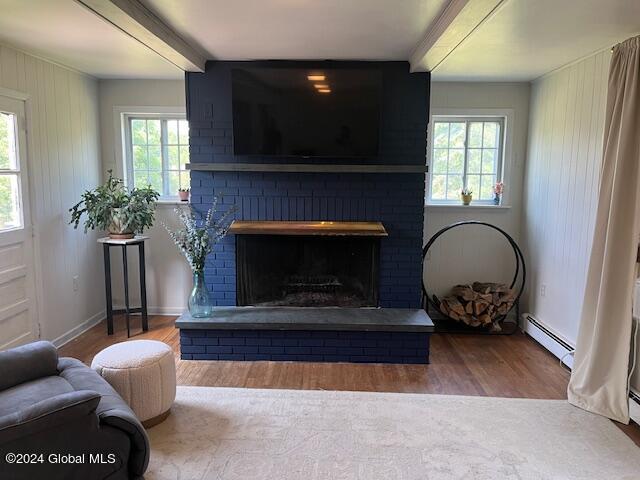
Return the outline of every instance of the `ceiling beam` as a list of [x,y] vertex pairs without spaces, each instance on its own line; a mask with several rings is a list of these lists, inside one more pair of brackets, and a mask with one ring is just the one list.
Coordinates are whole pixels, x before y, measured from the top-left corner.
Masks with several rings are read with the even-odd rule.
[[98,16],[102,18],[182,70],[193,72],[204,72],[206,59],[199,51],[183,39],[150,10],[137,0],[75,0],[80,4],[84,6]]
[[432,71],[484,22],[497,11],[497,9],[507,0],[451,0],[437,19],[429,27],[425,35],[415,49],[410,58],[411,72],[426,71]]

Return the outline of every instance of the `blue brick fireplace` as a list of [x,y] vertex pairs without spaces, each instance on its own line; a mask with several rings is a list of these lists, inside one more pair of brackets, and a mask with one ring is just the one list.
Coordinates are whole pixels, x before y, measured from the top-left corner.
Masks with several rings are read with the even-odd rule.
[[[316,220],[339,221],[378,221],[383,223],[390,235],[382,241],[380,264],[380,307],[419,308],[421,291],[421,255],[423,228],[425,173],[353,173],[321,172],[315,173],[236,171],[191,171],[191,202],[195,208],[206,212],[216,194],[224,205],[237,205],[238,211],[235,218],[241,220]],[[352,163],[392,166],[425,166],[426,132],[429,113],[429,73],[410,73],[407,62],[376,62],[383,75],[383,93],[380,140],[380,156],[368,159],[295,159],[295,163],[310,163],[326,165]],[[191,161],[195,168],[204,164],[282,164],[293,160],[280,157],[233,156],[233,124],[231,98],[231,69],[240,62],[208,62],[205,74],[187,73],[187,95],[190,136]],[[209,258],[205,272],[205,279],[217,306],[236,305],[235,238],[228,236]]]
[[[345,62],[352,66],[362,63],[378,68],[382,76],[382,91],[379,142],[379,155],[369,158],[318,158],[233,155],[233,116],[231,98],[231,69],[247,62],[208,62],[205,73],[187,73],[187,117],[190,123],[191,175],[191,204],[197,211],[206,212],[216,195],[223,207],[233,205],[237,207],[236,220],[311,221],[351,221],[382,222],[389,236],[381,240],[379,260],[379,308],[420,309],[422,268],[421,257],[424,216],[426,134],[429,115],[429,73],[410,73],[407,62]],[[205,269],[205,281],[217,307],[237,306],[236,240],[234,235],[228,235],[208,258]],[[193,339],[199,338],[193,330],[184,327],[184,358],[193,358]],[[292,62],[297,64],[317,66],[318,62]],[[415,361],[415,353],[412,349],[408,355]],[[324,65],[343,62],[319,62]],[[413,340],[405,339],[415,348]]]

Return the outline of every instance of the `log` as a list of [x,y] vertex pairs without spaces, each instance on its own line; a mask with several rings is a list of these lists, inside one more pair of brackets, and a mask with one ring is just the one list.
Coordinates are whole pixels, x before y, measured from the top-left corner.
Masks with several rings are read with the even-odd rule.
[[511,302],[512,304],[515,299],[516,293],[513,289],[508,292],[501,294],[499,299],[498,304]]
[[477,302],[473,302],[473,313],[477,316],[484,312],[488,307],[489,307],[490,303],[485,301],[475,301]]
[[470,314],[474,313],[474,302],[470,301],[466,303],[465,309],[465,313]]
[[455,297],[453,296],[449,296],[451,297],[447,297],[447,301],[448,307],[451,311],[455,312],[459,315],[464,315],[465,313],[465,309],[461,302]]
[[484,294],[490,293],[491,292],[492,284],[488,283],[474,282],[472,285],[472,289],[477,292]]
[[456,285],[451,291],[450,295],[458,297],[465,301],[471,301],[475,299],[476,294],[470,285]]
[[508,292],[510,289],[507,285],[500,283],[492,283],[474,282],[472,285],[472,289],[477,292],[484,293],[491,293],[495,292],[500,293]]
[[448,304],[445,298],[440,303],[439,305],[441,312],[445,314],[445,315],[449,315],[450,311],[449,307],[448,309]]

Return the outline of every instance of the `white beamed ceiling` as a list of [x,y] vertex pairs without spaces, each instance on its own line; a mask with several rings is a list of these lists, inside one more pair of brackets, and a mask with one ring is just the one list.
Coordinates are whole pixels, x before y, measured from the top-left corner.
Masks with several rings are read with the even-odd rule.
[[441,12],[449,0],[245,0],[241,1],[219,0],[143,0],[144,4],[170,25],[184,38],[202,47],[212,59],[227,60],[284,59],[391,60],[407,60],[429,26]]
[[434,80],[489,81],[530,81],[567,64],[620,42],[640,32],[640,0],[508,0],[434,70]]
[[[215,60],[288,59],[384,60],[408,60],[424,38],[429,28],[444,10],[450,0],[140,0],[144,4],[187,41]],[[495,13],[472,32],[433,72],[433,80],[488,81],[529,81],[564,65],[640,33],[640,0],[505,0]],[[15,46],[28,52],[101,78],[183,78],[183,72],[128,35],[91,12],[74,0],[0,0],[0,42]],[[468,0],[470,5],[481,0]]]
[[184,73],[149,49],[91,12],[73,0],[0,0],[0,41],[57,63],[100,78],[183,78]]

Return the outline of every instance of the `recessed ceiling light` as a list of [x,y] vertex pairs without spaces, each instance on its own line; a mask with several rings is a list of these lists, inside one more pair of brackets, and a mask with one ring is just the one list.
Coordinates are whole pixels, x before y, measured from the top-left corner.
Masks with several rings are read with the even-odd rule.
[[314,87],[317,89],[324,89],[329,88],[329,85],[325,84],[314,84]]
[[318,92],[323,93],[331,93],[331,89],[327,88],[321,88],[323,89],[318,89]]
[[309,76],[307,77],[309,81],[324,81],[325,79],[325,75],[315,74],[311,75],[307,75]]

